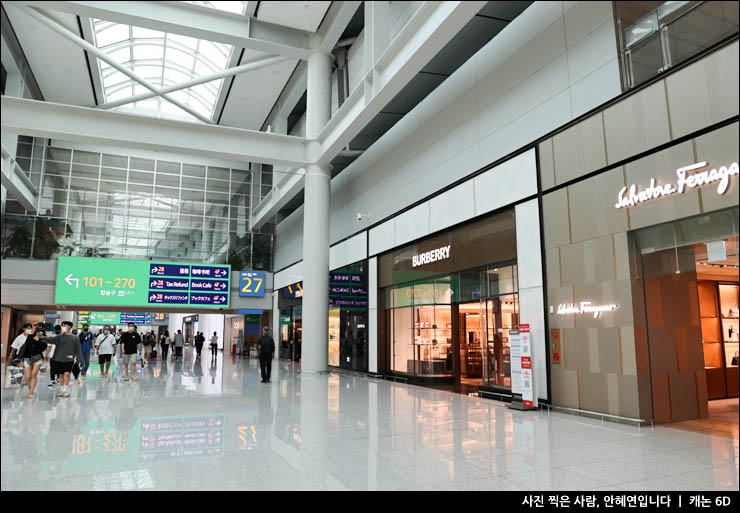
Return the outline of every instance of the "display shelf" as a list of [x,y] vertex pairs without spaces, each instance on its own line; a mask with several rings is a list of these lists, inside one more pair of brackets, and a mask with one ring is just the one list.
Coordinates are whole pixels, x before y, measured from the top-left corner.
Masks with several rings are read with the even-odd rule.
[[701,318],[716,318],[719,316],[718,307],[716,282],[712,281],[700,281],[697,285],[698,290],[700,313]]
[[740,343],[736,342],[727,342],[724,344],[725,356],[725,364],[727,368],[733,367],[738,368],[738,362],[740,359]]
[[705,368],[721,368],[723,364],[722,363],[722,344],[718,342],[713,343],[705,343],[703,347],[704,352],[704,356]]

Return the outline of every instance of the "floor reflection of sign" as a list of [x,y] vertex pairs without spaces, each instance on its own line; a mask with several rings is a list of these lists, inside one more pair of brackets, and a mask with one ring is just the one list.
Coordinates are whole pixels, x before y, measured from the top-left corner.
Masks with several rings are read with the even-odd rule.
[[167,419],[156,419],[141,421],[140,454],[140,461],[144,462],[163,461],[174,458],[181,457],[212,456],[222,455],[224,416],[209,416]]
[[247,448],[256,447],[258,444],[255,426],[251,425],[252,426],[238,426],[237,429],[239,443],[238,448]]
[[91,454],[92,452],[113,453],[122,452],[126,450],[127,433],[114,432],[108,433],[92,433],[88,435],[82,434],[77,435],[73,440],[73,445],[71,455]]

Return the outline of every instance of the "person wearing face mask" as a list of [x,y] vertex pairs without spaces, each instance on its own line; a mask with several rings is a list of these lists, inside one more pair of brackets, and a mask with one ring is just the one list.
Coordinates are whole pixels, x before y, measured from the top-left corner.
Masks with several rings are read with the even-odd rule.
[[90,354],[92,349],[92,345],[95,338],[93,334],[89,329],[89,324],[83,324],[82,332],[78,334],[80,341],[82,359],[80,363],[80,370],[83,381],[84,379],[85,381],[90,362]]
[[16,357],[21,348],[26,342],[28,336],[32,335],[34,331],[31,323],[26,323],[23,325],[23,329],[14,340],[11,345],[11,354],[10,361],[14,361]]
[[41,340],[42,336],[42,329],[36,328],[34,332],[28,335],[26,341],[20,349],[17,356],[22,359],[25,369],[26,381],[29,387],[28,397],[33,399],[33,394],[37,381],[37,377],[43,361],[43,354],[47,344]]
[[107,325],[101,334],[95,339],[95,346],[99,361],[101,378],[107,378],[109,373],[110,365],[112,357],[115,353],[116,340],[109,327]]
[[[11,345],[11,351],[10,362],[15,361],[18,356],[20,350],[26,342],[28,336],[33,335],[33,327],[31,323],[27,323],[23,325],[23,329],[14,340]],[[28,384],[28,380],[26,378],[26,384]]]
[[[70,397],[70,393],[68,390],[70,376],[75,360],[80,361],[81,357],[80,341],[77,337],[71,334],[73,324],[69,321],[63,321],[60,335],[43,339],[44,342],[55,347],[53,360],[57,365],[57,371],[61,388],[58,397]],[[49,351],[47,348],[47,356]]]
[[[121,341],[123,348],[123,355],[124,381],[129,381],[129,374],[133,380],[137,380],[136,369],[136,362],[138,351],[141,350],[142,340],[140,335],[136,331],[135,325],[133,322],[128,324],[128,332],[123,333],[121,337]],[[129,372],[129,365],[130,367],[130,375]]]
[[[51,388],[55,387],[58,383],[57,380],[59,372],[58,371],[58,363],[53,359],[56,348],[56,345],[51,345],[51,351],[46,353],[47,357],[47,361],[49,361],[49,365],[50,381],[48,385]],[[53,330],[54,335],[52,336],[57,336],[61,334],[61,326],[56,324]],[[42,325],[42,335],[46,338],[46,332]]]

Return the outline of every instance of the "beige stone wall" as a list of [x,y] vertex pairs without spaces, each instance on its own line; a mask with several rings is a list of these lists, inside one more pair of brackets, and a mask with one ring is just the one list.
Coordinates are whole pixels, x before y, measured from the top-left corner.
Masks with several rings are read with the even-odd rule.
[[[560,330],[561,364],[551,364],[552,404],[634,418],[652,418],[647,342],[644,330],[642,286],[634,269],[639,269],[639,257],[632,252],[629,232],[644,227],[738,205],[739,177],[733,177],[729,190],[720,196],[713,185],[625,209],[616,209],[617,194],[624,185],[647,185],[652,176],[660,183],[675,182],[677,168],[702,161],[718,167],[738,160],[738,122],[543,195],[543,208],[548,298],[547,307],[582,301],[619,304],[618,310],[598,316],[549,314],[550,330]],[[577,179],[599,169],[624,160],[738,114],[738,42],[720,50],[541,143],[539,149],[542,184],[545,191]]]

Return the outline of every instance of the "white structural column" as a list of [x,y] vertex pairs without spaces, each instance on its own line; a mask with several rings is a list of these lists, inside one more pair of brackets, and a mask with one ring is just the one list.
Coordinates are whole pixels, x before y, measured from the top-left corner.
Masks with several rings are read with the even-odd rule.
[[[328,295],[329,249],[330,167],[326,165],[309,164],[306,168],[305,181],[303,256],[304,283],[303,288],[303,325],[301,354],[302,372],[316,373],[328,371]],[[331,71],[331,58],[329,54],[313,53],[308,61],[306,131],[306,138],[311,140],[315,139],[330,117]]]

